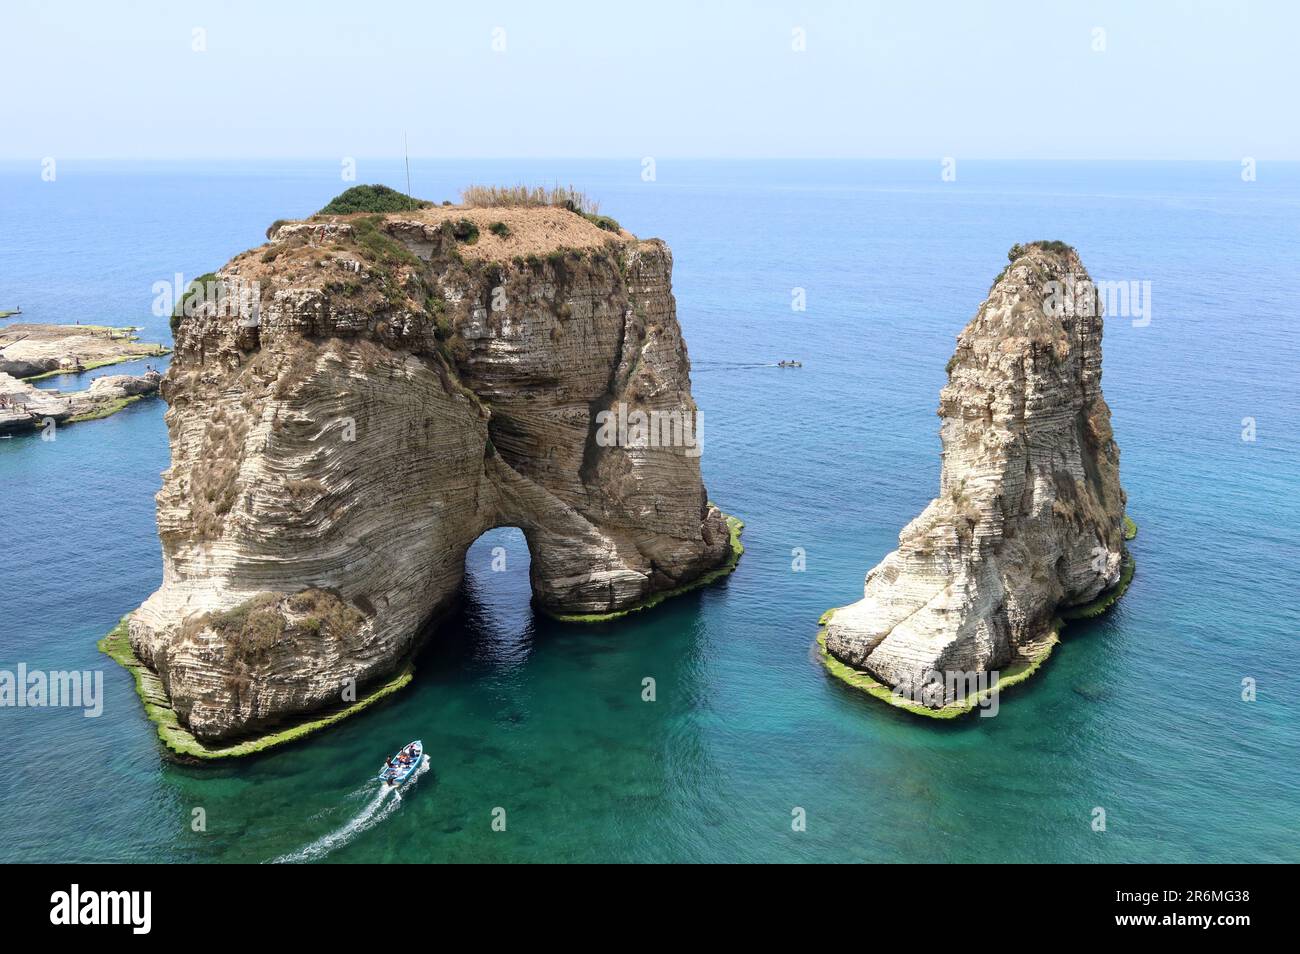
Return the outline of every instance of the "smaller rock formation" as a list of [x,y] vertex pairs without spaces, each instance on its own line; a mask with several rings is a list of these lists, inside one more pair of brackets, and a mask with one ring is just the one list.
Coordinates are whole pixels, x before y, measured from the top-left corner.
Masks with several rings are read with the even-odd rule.
[[962,703],[970,675],[1008,669],[1031,670],[1051,649],[1060,617],[1113,597],[1125,568],[1125,496],[1119,482],[1119,456],[1101,386],[1101,310],[1076,250],[1054,242],[1017,246],[977,314],[960,335],[940,401],[942,460],[939,496],[899,534],[899,546],[866,575],[864,599],[829,613],[823,638],[832,671],[845,664],[906,707],[938,709]]

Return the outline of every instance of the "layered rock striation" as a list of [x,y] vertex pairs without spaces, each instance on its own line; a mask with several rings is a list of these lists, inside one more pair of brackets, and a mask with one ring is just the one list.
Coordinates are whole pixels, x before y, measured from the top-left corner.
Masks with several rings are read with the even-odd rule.
[[969,683],[953,676],[1034,664],[1055,637],[1058,616],[1095,601],[1120,583],[1125,561],[1125,495],[1119,481],[1119,456],[1101,386],[1103,317],[1076,251],[1057,242],[1013,247],[1010,260],[975,317],[959,335],[940,400],[942,455],[939,494],[899,535],[899,546],[866,575],[863,600],[829,613],[823,638],[829,655],[889,688],[895,696],[932,709],[955,704]]
[[534,599],[548,613],[607,614],[636,608],[724,566],[733,553],[727,518],[706,500],[696,443],[640,440],[614,445],[598,440],[600,411],[660,411],[667,420],[695,421],[687,352],[675,314],[669,249],[561,208],[430,208],[380,215],[327,216],[273,225],[267,245],[238,256],[184,296],[175,324],[176,352],[163,384],[172,457],[157,499],[165,581],[129,619],[130,648],[160,681],[181,724],[202,741],[242,737],[347,701],[349,689],[379,683],[405,665],[424,627],[452,602],[462,581],[466,548],[488,528],[518,525],[528,541]]

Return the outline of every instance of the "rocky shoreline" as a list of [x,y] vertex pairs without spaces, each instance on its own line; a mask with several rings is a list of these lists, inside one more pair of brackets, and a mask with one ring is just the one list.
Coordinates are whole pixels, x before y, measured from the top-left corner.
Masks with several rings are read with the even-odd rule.
[[97,378],[84,390],[66,393],[55,389],[37,388],[32,382],[61,374],[74,374],[133,360],[169,354],[161,345],[140,342],[132,328],[75,325],[15,324],[0,328],[0,434],[14,434],[46,426],[76,423],[104,418],[142,399],[159,393],[162,375],[154,370],[142,375],[107,375]]
[[127,361],[168,355],[169,351],[162,344],[141,342],[132,327],[22,323],[15,323],[0,328],[0,373],[30,381],[65,373],[78,373]]
[[39,388],[0,372],[0,434],[24,432],[43,427],[52,422],[56,425],[74,424],[107,417],[142,399],[159,394],[162,375],[154,370],[142,375],[108,375],[95,379],[88,389],[66,394],[57,390]]
[[732,573],[736,568],[745,549],[741,538],[745,524],[735,516],[723,514],[729,534],[729,552],[723,562],[717,567],[678,587],[656,593],[644,602],[614,612],[599,614],[567,614],[542,610],[547,616],[560,622],[579,623],[596,623],[613,621],[637,612],[650,609],[667,600],[710,584]]
[[[366,709],[406,687],[414,677],[415,669],[411,660],[401,666],[392,678],[365,689],[356,701],[299,721],[290,720],[269,730],[230,740],[211,742],[198,737],[181,722],[160,679],[136,654],[130,644],[129,629],[131,614],[127,614],[97,645],[98,650],[120,665],[131,675],[146,716],[155,726],[161,744],[174,758],[203,762],[254,755],[303,739]],[[611,621],[631,613],[649,609],[668,599],[716,582],[734,571],[744,550],[741,536],[744,526],[742,521],[729,516],[725,518],[730,530],[731,552],[722,565],[676,591],[661,594],[642,605],[604,616],[567,616],[545,613],[560,622],[594,623]]]
[[[414,679],[415,668],[411,660],[399,667],[395,675],[377,685],[366,687],[355,702],[338,706],[303,720],[289,720],[268,730],[229,740],[211,742],[198,737],[181,722],[160,679],[133,651],[129,636],[130,613],[98,642],[97,649],[130,673],[146,716],[155,726],[159,740],[172,757],[184,761],[206,762],[255,755],[303,739],[367,709],[403,689]],[[568,616],[542,612],[559,622],[590,623],[608,622],[629,614],[650,609],[665,600],[716,582],[734,571],[744,550],[741,539],[744,523],[728,515],[727,521],[731,534],[731,553],[721,566],[675,591],[661,594],[641,605],[615,613],[598,616]]]

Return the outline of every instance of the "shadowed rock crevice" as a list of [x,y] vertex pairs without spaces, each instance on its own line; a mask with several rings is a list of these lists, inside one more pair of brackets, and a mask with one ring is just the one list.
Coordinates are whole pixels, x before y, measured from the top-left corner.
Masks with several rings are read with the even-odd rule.
[[[528,539],[535,603],[553,615],[587,617],[635,609],[724,565],[736,552],[723,513],[705,501],[697,449],[680,446],[598,446],[593,410],[617,407],[695,414],[686,355],[671,291],[671,255],[664,243],[611,232],[564,208],[454,209],[436,207],[384,215],[318,216],[306,222],[276,223],[267,246],[241,254],[215,274],[222,293],[178,322],[176,356],[163,384],[172,457],[157,499],[164,558],[164,585],[130,617],[130,648],[159,678],[181,723],[202,741],[240,737],[338,705],[349,687],[374,685],[401,670],[425,623],[449,606],[461,584],[467,547],[489,528],[517,525]],[[252,291],[256,322],[226,306]],[[304,622],[303,606],[316,607],[325,623]],[[509,239],[488,232],[501,219],[509,224]]]

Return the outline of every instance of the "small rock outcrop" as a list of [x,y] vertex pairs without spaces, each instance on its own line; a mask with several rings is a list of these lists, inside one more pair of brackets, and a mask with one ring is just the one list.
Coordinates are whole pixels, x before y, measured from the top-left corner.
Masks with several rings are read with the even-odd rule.
[[53,389],[42,389],[0,371],[0,433],[29,431],[51,422],[58,424],[73,423],[109,416],[136,400],[158,393],[163,375],[150,370],[143,375],[105,375],[95,379],[86,390],[66,393]]
[[954,702],[955,673],[985,672],[1035,660],[1054,633],[1057,614],[1094,600],[1119,582],[1125,555],[1125,496],[1119,481],[1119,455],[1101,388],[1102,318],[1086,272],[1074,249],[1055,242],[1013,247],[1008,265],[974,318],[960,334],[940,399],[942,454],[939,494],[899,535],[899,546],[866,575],[864,599],[828,614],[825,648],[833,657],[919,704],[935,709]]
[[15,323],[0,328],[0,372],[20,379],[56,373],[88,370],[128,360],[160,356],[168,353],[162,345],[140,341],[133,327]]
[[[349,687],[372,685],[405,664],[425,626],[452,602],[462,581],[466,548],[488,528],[518,525],[528,541],[535,601],[556,615],[608,614],[636,608],[712,573],[733,555],[728,521],[707,499],[700,475],[696,409],[671,287],[672,256],[667,246],[563,208],[433,207],[381,214],[326,215],[273,225],[268,245],[242,254],[186,294],[175,323],[176,351],[163,386],[173,459],[156,501],[164,559],[164,584],[129,618],[130,647],[161,680],[181,723],[200,740],[220,740],[256,733],[345,701]],[[599,440],[602,413],[655,416],[677,439],[641,432],[615,442]]]

